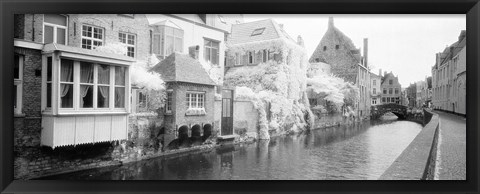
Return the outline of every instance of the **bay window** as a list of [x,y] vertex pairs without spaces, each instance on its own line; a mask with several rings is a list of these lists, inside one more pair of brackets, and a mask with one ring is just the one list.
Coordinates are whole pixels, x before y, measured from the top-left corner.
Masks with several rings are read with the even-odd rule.
[[127,50],[127,56],[131,57],[135,57],[135,49],[136,45],[135,41],[136,37],[134,34],[125,33],[121,32],[119,34],[119,40],[122,44],[126,46]]
[[205,61],[209,62],[212,64],[218,65],[219,63],[219,42],[217,41],[206,39],[204,41],[204,57]]
[[67,16],[56,14],[44,14],[43,31],[43,42],[46,43],[54,43],[66,45],[67,41],[67,37],[68,21]]
[[156,27],[153,34],[153,38],[152,45],[153,53],[162,58],[164,58],[168,56],[174,52],[178,52],[182,53],[183,51],[183,47],[184,31],[181,29],[168,26],[159,26],[157,29]]
[[14,98],[14,115],[18,115],[22,114],[22,105],[23,85],[23,67],[24,57],[20,55],[15,54],[14,57],[14,92],[13,90]]
[[[45,80],[45,106],[46,110],[51,109],[53,104],[58,102],[57,106],[60,111],[99,111],[122,110],[126,109],[126,90],[128,74],[128,68],[123,66],[110,65],[100,64],[63,58],[60,58],[58,68],[58,76],[54,75],[53,56],[46,56]],[[52,81],[58,78],[58,82]],[[59,92],[54,92],[56,90]]]
[[102,46],[103,44],[104,31],[103,28],[87,25],[82,25],[82,35],[81,40],[82,48],[87,49],[94,49],[99,46]]

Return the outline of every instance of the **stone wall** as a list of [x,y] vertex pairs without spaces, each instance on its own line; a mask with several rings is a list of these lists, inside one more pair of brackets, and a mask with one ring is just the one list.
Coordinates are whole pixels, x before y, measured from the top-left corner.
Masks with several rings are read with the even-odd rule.
[[424,111],[425,119],[426,124],[420,132],[409,145],[386,171],[381,175],[380,180],[428,180],[433,179],[435,168],[436,155],[438,143],[439,119],[438,115],[428,111]]
[[233,115],[234,113],[233,127],[234,133],[240,135],[240,136],[248,134],[256,134],[258,129],[258,118],[259,120],[258,112],[254,107],[252,102],[250,101],[234,101],[234,110]]

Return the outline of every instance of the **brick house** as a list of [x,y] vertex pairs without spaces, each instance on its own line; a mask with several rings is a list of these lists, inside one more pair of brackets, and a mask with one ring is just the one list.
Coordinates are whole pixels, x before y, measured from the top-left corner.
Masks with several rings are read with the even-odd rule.
[[162,78],[166,83],[167,93],[167,98],[164,119],[165,132],[164,137],[164,144],[169,145],[175,139],[183,141],[190,137],[195,138],[202,138],[203,141],[211,135],[214,124],[214,111],[215,83],[212,81],[200,62],[191,56],[174,52],[152,68],[152,71],[161,74]]
[[323,62],[331,65],[331,73],[342,78],[346,81],[354,84],[358,87],[360,92],[359,101],[354,105],[360,117],[367,117],[370,113],[371,100],[370,95],[370,75],[368,67],[368,40],[364,39],[363,57],[359,49],[356,48],[351,39],[342,32],[336,27],[334,25],[333,17],[329,18],[328,28],[317,47],[311,56],[309,60],[310,63],[314,63]]
[[393,103],[400,104],[401,102],[401,85],[398,80],[398,76],[394,76],[394,75],[391,71],[390,73],[384,72],[384,74],[381,79],[382,100],[381,102],[382,104],[389,103]]
[[[40,175],[73,168],[92,167],[110,162],[100,159],[112,153],[108,151],[97,153],[98,144],[128,139],[129,130],[130,96],[130,68],[134,61],[147,57],[150,53],[150,39],[149,26],[145,15],[135,14],[89,14],[85,15],[71,14],[15,14],[14,56],[15,60],[14,103],[15,178],[21,178]],[[95,51],[97,47],[112,43],[124,44],[128,49],[128,53],[121,55]],[[80,154],[74,146],[90,145],[91,150],[87,156]],[[86,159],[72,165],[71,161],[80,157]]]

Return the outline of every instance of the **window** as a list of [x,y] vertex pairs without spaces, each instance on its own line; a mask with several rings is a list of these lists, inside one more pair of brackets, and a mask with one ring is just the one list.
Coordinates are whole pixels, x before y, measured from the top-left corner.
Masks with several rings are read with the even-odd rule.
[[376,88],[373,88],[373,94],[376,94]]
[[46,108],[50,108],[53,102],[59,101],[59,108],[69,110],[101,110],[101,111],[126,108],[127,84],[127,67],[110,65],[99,64],[83,61],[77,61],[61,58],[59,68],[59,91],[56,97],[52,100],[52,88],[58,86],[52,86],[52,80],[56,80],[55,75],[52,75],[52,57],[47,57],[46,79]]
[[254,30],[253,31],[251,35],[252,36],[260,35],[263,34],[263,33],[265,29],[265,27],[263,28],[258,28]]
[[389,88],[389,94],[392,94],[393,92],[393,88]]
[[383,94],[387,94],[387,91],[384,87],[383,92]]
[[395,88],[395,94],[398,94],[399,93],[399,89],[397,88]]
[[60,73],[60,92],[59,90],[60,98],[60,107],[63,108],[73,108],[73,86],[74,84],[73,80],[74,70],[74,65],[72,60],[63,59],[61,60]]
[[373,80],[373,86],[376,86],[376,80]]
[[268,52],[265,48],[263,51],[262,49],[262,62],[265,63],[269,60],[268,57]]
[[327,46],[324,46],[323,49],[323,51],[326,51],[327,50]]
[[51,108],[52,100],[52,57],[50,56],[48,57],[47,58],[47,66],[46,71],[47,69],[46,86],[46,100],[47,100],[46,104],[46,108]]
[[393,80],[389,80],[389,85],[392,85],[393,84]]
[[125,108],[125,77],[126,77],[125,73],[126,69],[125,67],[115,66],[115,86],[114,107],[117,108]]
[[165,109],[167,113],[171,113],[172,111],[172,105],[173,95],[173,91],[167,91],[166,107]]
[[141,91],[139,92],[138,93],[138,107],[139,109],[143,109],[147,108],[147,94],[145,92]]
[[382,102],[385,103],[386,102],[386,98],[384,97],[382,97]]
[[130,17],[130,18],[134,18],[134,14],[118,14],[121,16]]
[[136,35],[127,33],[124,33],[120,32],[119,35],[119,41],[124,45],[127,47],[127,56],[131,57],[135,57],[136,37]]
[[99,46],[101,46],[103,45],[103,41],[104,31],[102,28],[86,25],[82,25],[82,48],[87,49],[94,49]]
[[14,98],[14,114],[18,114],[16,115],[22,114],[22,105],[23,85],[23,67],[24,57],[20,55],[15,54],[14,57],[14,92],[13,90]]
[[187,109],[198,108],[203,109],[204,107],[204,97],[205,93],[203,92],[187,92],[186,97],[186,105]]
[[255,57],[254,51],[249,51],[248,54],[248,62],[249,64],[253,64],[255,60],[255,59],[254,55]]
[[387,97],[387,103],[390,103],[390,99],[391,98]]
[[227,23],[226,22],[223,16],[222,15],[218,15],[219,20],[223,23]]
[[205,39],[204,42],[204,57],[205,61],[209,62],[212,64],[218,65],[219,63],[219,42],[217,41],[209,40]]
[[337,51],[339,49],[339,45],[337,45],[335,47]]
[[153,40],[152,44],[153,52],[159,56],[159,57],[164,58],[168,56],[174,52],[178,52],[182,53],[184,44],[183,42],[184,32],[182,29],[175,28],[167,26],[161,26],[154,32],[153,36]]
[[373,105],[377,104],[377,99],[376,98],[372,98],[372,104],[375,104]]
[[242,55],[238,54],[240,53],[235,53],[235,65],[238,66],[242,65],[241,61]]
[[44,21],[43,25],[44,29],[43,32],[43,42],[47,44],[48,43],[54,43],[66,45],[67,41],[67,31],[68,21],[67,17],[63,15],[53,14],[44,14]]

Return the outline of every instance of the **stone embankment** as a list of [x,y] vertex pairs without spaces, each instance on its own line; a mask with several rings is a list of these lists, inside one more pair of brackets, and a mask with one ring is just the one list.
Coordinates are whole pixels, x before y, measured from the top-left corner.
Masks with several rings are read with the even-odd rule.
[[434,176],[436,156],[438,144],[439,124],[439,116],[432,112],[424,110],[424,116],[423,120],[424,126],[422,130],[409,145],[393,163],[380,177],[379,180],[432,180]]

